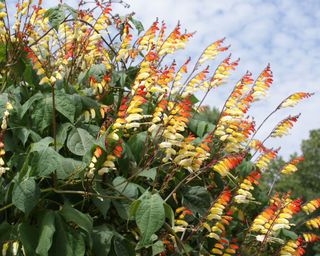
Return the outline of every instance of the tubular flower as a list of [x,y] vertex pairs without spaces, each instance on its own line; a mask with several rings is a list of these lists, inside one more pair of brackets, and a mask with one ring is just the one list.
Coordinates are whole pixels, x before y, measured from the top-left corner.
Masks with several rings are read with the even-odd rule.
[[236,192],[236,194],[234,198],[235,202],[240,203],[238,204],[245,203],[250,203],[248,202],[254,200],[254,198],[251,193],[250,191],[255,189],[253,185],[258,185],[259,183],[257,180],[261,177],[260,173],[256,171],[253,171],[246,177],[240,185],[239,189]]
[[129,24],[127,23],[125,23],[122,36],[122,40],[119,51],[118,52],[116,59],[117,61],[124,60],[129,57],[129,49],[131,48],[131,44],[130,43],[132,39],[132,35],[129,32]]
[[317,217],[312,219],[311,219],[305,222],[305,225],[310,229],[319,229],[320,227],[320,216]]
[[173,81],[174,77],[175,67],[176,65],[175,60],[168,68],[167,66],[163,69],[165,70],[161,70],[159,75],[158,75],[156,83],[161,86],[158,86],[160,87],[154,86],[151,88],[150,88],[149,92],[153,93],[156,92],[165,93],[169,91],[169,83]]
[[266,92],[269,88],[273,81],[272,77],[273,77],[270,67],[269,63],[267,66],[261,73],[256,80],[253,87],[252,88],[252,96],[254,100],[255,101],[259,100],[266,95]]
[[233,155],[235,156],[230,155],[232,156],[227,156],[213,165],[212,169],[217,172],[223,177],[224,177],[230,174],[230,171],[240,164],[242,162],[243,158],[243,156],[239,155]]
[[140,127],[140,120],[144,118],[143,111],[141,107],[146,101],[145,97],[144,97],[146,93],[145,91],[145,87],[143,86],[139,86],[132,97],[128,104],[128,102],[127,98],[123,98],[121,104],[119,108],[118,117],[113,125],[113,130],[118,129],[120,128],[128,130],[128,129]]
[[210,221],[214,219],[215,220],[221,220],[221,216],[223,213],[226,207],[229,203],[231,198],[231,193],[229,189],[227,188],[223,191],[222,191],[215,202],[209,210],[209,213],[207,217],[207,220]]
[[295,122],[297,122],[297,121],[300,116],[300,114],[295,116],[290,116],[283,120],[279,123],[277,125],[273,130],[270,135],[272,137],[281,137],[288,134],[289,130],[290,129],[292,128]]
[[140,69],[135,79],[132,89],[132,94],[136,93],[135,92],[139,87],[140,86],[144,86],[147,93],[146,97],[150,95],[147,94],[150,92],[156,92],[158,88],[154,89],[153,88],[156,84],[157,79],[158,75],[156,69],[155,69],[150,61],[144,60],[140,65]]
[[[145,51],[149,52],[154,45],[155,40],[154,40],[157,30],[159,30],[158,25],[158,21],[155,21],[151,26],[145,33],[142,37],[138,38],[137,42],[136,43],[138,47],[138,50],[141,51],[145,50]],[[163,30],[165,29],[164,27]]]
[[[205,220],[202,224],[203,227],[209,232],[208,237],[213,238],[217,240],[220,240],[225,230],[225,225],[229,225],[229,223],[232,219],[231,215],[231,211],[224,214],[225,210],[231,199],[231,193],[230,191],[227,187],[218,197],[209,210]],[[215,223],[212,221],[216,221]]]
[[270,205],[259,215],[255,218],[249,230],[263,234],[256,237],[258,241],[264,241],[262,240],[270,241],[275,232],[276,232],[280,229],[290,229],[290,220],[294,214],[300,211],[301,200],[297,199],[298,200],[292,200],[288,197],[289,194],[284,195],[281,199],[277,194],[270,200]]
[[235,116],[240,117],[244,115],[247,111],[253,99],[253,97],[249,94],[245,95],[248,90],[248,85],[252,84],[253,83],[252,74],[248,71],[235,86],[227,101],[226,100],[225,109],[223,115]]
[[320,209],[320,198],[316,198],[318,199],[314,199],[308,202],[302,206],[302,210],[309,215],[310,214],[317,210],[319,207]]
[[249,143],[249,147],[255,151],[263,153],[267,152],[268,150],[262,143],[260,140],[255,139],[253,140]]
[[[166,156],[161,160],[164,162],[168,162],[173,156],[177,154],[176,150],[172,147],[177,146],[177,147],[181,146],[184,139],[184,136],[179,132],[183,132],[187,126],[188,120],[190,116],[191,107],[191,103],[188,99],[184,99],[177,104],[170,101],[168,104],[169,115],[164,114],[162,121],[163,131],[162,136],[164,139],[164,141],[158,145],[160,148],[164,149]],[[187,166],[187,161],[180,163],[182,165]]]
[[188,40],[193,34],[194,33],[189,33],[181,34],[180,29],[180,24],[178,24],[175,28],[170,34],[164,41],[159,50],[158,49],[158,54],[159,56],[163,56],[167,54],[171,54],[177,50],[182,49],[184,48],[186,43]]
[[232,216],[229,215],[233,214],[231,212],[227,212],[227,214],[222,216],[220,220],[218,221],[211,227],[209,232],[211,232],[206,236],[217,240],[220,240],[225,234],[226,226],[228,226],[232,220],[233,219]]
[[320,240],[320,237],[317,235],[313,233],[302,233],[302,236],[305,242],[310,243],[316,242]]
[[10,102],[7,102],[5,106],[5,109],[7,110],[4,111],[1,125],[0,130],[0,177],[8,171],[10,169],[7,167],[5,167],[5,163],[3,158],[5,154],[4,144],[3,139],[3,137],[8,125],[9,111],[13,109],[13,108]]
[[225,141],[224,150],[229,153],[236,153],[241,151],[245,147],[244,143],[250,135],[254,130],[254,122],[248,118],[244,119],[240,118],[234,118],[231,116],[223,116],[219,121],[218,125],[214,132],[214,135],[219,137],[221,141]]
[[297,157],[293,159],[282,168],[280,172],[283,174],[291,174],[297,171],[298,170],[296,166],[299,163],[305,159],[302,157]]
[[198,62],[200,65],[206,61],[215,59],[217,55],[221,52],[225,51],[229,49],[229,46],[225,47],[224,45],[223,47],[221,46],[225,39],[225,38],[218,40],[215,42],[211,44],[205,49],[200,57]]
[[270,164],[271,160],[272,160],[277,156],[279,149],[273,150],[274,149],[270,149],[263,153],[256,159],[255,164],[260,170],[261,171],[263,171],[267,169],[269,164]]
[[192,216],[192,212],[185,207],[180,207],[176,209],[175,212],[177,216],[175,219],[175,225],[174,230],[177,232],[183,232],[189,224],[188,223],[185,219],[185,216],[188,215]]
[[206,67],[206,68],[194,76],[187,84],[181,96],[183,98],[185,98],[189,96],[195,92],[197,91],[197,90],[203,83],[206,78],[206,74],[207,75],[209,71],[208,72],[209,67]]
[[225,238],[221,238],[218,242],[214,244],[214,248],[211,249],[212,255],[233,256],[231,255],[233,255],[237,252],[236,251],[239,247],[235,244],[234,243],[232,239],[231,243],[226,239]]
[[315,94],[313,93],[312,93],[299,92],[295,93],[286,98],[279,106],[278,109],[282,108],[291,107],[292,107],[299,103],[302,100],[310,97]]
[[191,59],[192,58],[188,58],[186,61],[180,68],[176,74],[174,79],[173,82],[171,90],[171,94],[174,94],[181,90],[182,86],[181,80],[183,76],[183,74],[186,74],[187,72],[187,66],[189,63]]
[[289,240],[281,249],[279,255],[282,256],[299,256],[304,254],[305,252],[305,251],[302,247],[302,240],[303,239],[299,238],[296,240]]
[[182,143],[181,141],[180,149],[177,153],[177,155],[173,160],[173,162],[180,166],[185,168],[192,172],[199,170],[202,164],[210,155],[209,150],[210,150],[206,143],[212,140],[207,139],[198,145],[193,145],[192,142],[195,138],[192,136],[188,136]]
[[92,179],[94,176],[95,170],[96,170],[95,166],[98,160],[101,156],[103,153],[102,149],[100,147],[96,147],[96,148],[92,157],[89,165],[89,169],[86,175],[89,179]]
[[230,76],[230,70],[235,70],[235,67],[238,66],[239,60],[239,59],[236,60],[232,62],[230,62],[231,58],[231,56],[229,56],[222,61],[217,68],[214,74],[211,78],[209,82],[209,88],[215,88],[219,86],[224,83],[226,79]]

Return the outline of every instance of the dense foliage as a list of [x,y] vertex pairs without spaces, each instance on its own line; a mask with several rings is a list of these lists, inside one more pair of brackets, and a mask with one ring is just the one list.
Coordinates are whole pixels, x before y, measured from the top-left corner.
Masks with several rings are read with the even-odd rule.
[[[0,242],[3,255],[248,255],[303,255],[308,244],[318,241],[319,237],[312,231],[319,228],[320,220],[316,212],[320,206],[320,198],[304,203],[299,199],[292,199],[289,193],[262,195],[258,193],[259,178],[267,172],[270,161],[277,156],[278,150],[266,148],[263,144],[268,138],[285,136],[300,116],[290,116],[281,121],[263,141],[256,140],[255,134],[269,117],[283,108],[290,107],[313,94],[301,92],[289,96],[256,128],[254,120],[246,114],[252,104],[264,97],[272,82],[272,74],[269,64],[254,80],[248,71],[236,84],[220,113],[202,106],[194,94],[203,91],[205,96],[224,83],[239,61],[227,56],[214,70],[204,64],[229,50],[221,39],[208,46],[194,64],[188,59],[181,65],[172,60],[171,55],[184,47],[193,34],[181,32],[180,23],[170,33],[166,33],[166,24],[155,21],[147,31],[131,14],[124,17],[112,14],[110,3],[95,1],[94,5],[80,1],[77,10],[64,3],[48,10],[42,9],[40,0],[35,6],[29,1],[19,1],[14,19],[8,15],[6,2],[0,1],[0,123]],[[282,176],[291,175],[297,171],[296,164],[303,160],[298,157],[285,165],[279,172]]]

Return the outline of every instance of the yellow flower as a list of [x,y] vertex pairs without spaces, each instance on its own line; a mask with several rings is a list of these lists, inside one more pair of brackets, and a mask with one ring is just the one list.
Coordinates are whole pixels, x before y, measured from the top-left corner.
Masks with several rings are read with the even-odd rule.
[[40,80],[39,85],[47,84],[51,83],[50,82],[49,78],[45,76],[46,77],[44,77]]

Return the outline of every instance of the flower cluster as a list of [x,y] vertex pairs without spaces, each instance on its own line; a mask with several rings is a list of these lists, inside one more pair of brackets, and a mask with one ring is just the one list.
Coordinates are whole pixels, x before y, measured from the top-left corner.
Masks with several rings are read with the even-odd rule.
[[3,114],[1,126],[0,133],[0,177],[10,169],[7,167],[5,167],[5,163],[3,158],[5,154],[4,144],[3,137],[8,125],[9,111],[13,109],[12,104],[11,106],[10,102],[7,102],[5,105],[5,109],[6,109]]
[[281,248],[279,256],[297,256],[302,255],[306,252],[305,251],[302,247],[302,240],[303,239],[299,238],[295,240],[291,240],[287,241],[285,245]]
[[320,198],[315,199],[311,200],[302,206],[302,210],[308,214],[310,214],[314,212],[315,211],[320,208]]
[[273,150],[275,149],[268,149],[264,152],[256,159],[255,164],[260,170],[261,171],[263,171],[267,169],[271,161],[276,158],[279,149]]
[[298,169],[296,165],[305,159],[302,157],[296,157],[293,159],[288,163],[284,166],[282,168],[280,171],[282,174],[291,174],[297,171]]
[[288,134],[289,130],[290,129],[292,128],[295,122],[297,122],[297,121],[300,116],[300,114],[295,116],[290,116],[283,120],[279,123],[277,125],[272,131],[270,135],[272,137],[281,137]]
[[316,217],[312,219],[307,220],[305,223],[306,226],[310,229],[319,229],[320,227],[320,216]]
[[292,107],[299,103],[302,100],[310,97],[315,94],[313,93],[312,93],[299,92],[295,93],[286,98],[279,106],[278,108],[281,108]]
[[257,241],[272,241],[272,238],[277,231],[281,229],[290,229],[290,220],[294,214],[298,213],[300,209],[301,200],[291,200],[288,194],[280,197],[276,194],[270,201],[270,205],[260,214],[255,218],[250,229],[251,231],[260,233],[261,235],[257,236]]
[[223,177],[224,177],[231,174],[230,171],[240,164],[242,162],[243,158],[243,156],[241,155],[229,155],[231,156],[227,156],[218,161],[217,163],[212,166],[212,169],[218,173]]
[[259,172],[257,171],[253,171],[244,179],[240,185],[239,189],[236,191],[236,195],[234,197],[235,202],[236,202],[239,204],[245,203],[249,203],[251,201],[255,199],[250,191],[255,189],[253,185],[257,185],[259,184],[258,180],[260,177],[261,176]]
[[211,249],[212,255],[218,255],[227,256],[231,256],[236,254],[238,248],[239,248],[237,244],[234,243],[235,239],[234,239],[229,242],[227,239],[223,238],[218,241],[218,242],[214,244],[214,248]]
[[176,232],[183,232],[189,225],[187,221],[185,220],[185,216],[188,215],[192,216],[192,212],[185,207],[180,207],[176,209],[175,212],[177,216],[175,219],[175,226],[174,228]]

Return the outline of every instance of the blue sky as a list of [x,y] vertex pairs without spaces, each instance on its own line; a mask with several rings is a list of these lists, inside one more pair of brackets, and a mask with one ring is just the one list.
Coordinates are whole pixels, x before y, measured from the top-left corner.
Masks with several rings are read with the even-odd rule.
[[[216,40],[226,36],[226,43],[231,45],[230,51],[234,58],[241,58],[238,69],[231,78],[229,83],[210,94],[206,101],[207,104],[221,107],[232,87],[234,81],[238,80],[247,69],[256,75],[270,62],[274,76],[274,82],[268,97],[264,100],[254,105],[251,113],[258,124],[278,105],[280,101],[295,91],[317,92],[315,96],[308,100],[301,103],[297,107],[279,111],[258,134],[259,138],[264,138],[276,124],[288,115],[302,113],[298,122],[287,137],[269,140],[266,146],[282,147],[280,154],[286,158],[291,154],[299,151],[301,140],[308,138],[309,130],[320,128],[320,8],[320,0],[275,0],[271,1],[255,0],[173,0],[124,0],[131,6],[126,10],[116,3],[114,9],[122,14],[134,11],[137,19],[140,19],[147,28],[158,17],[160,21],[165,20],[168,28],[173,28],[179,19],[184,29],[197,32],[183,53],[178,56],[178,60],[190,56],[195,60],[206,46]],[[53,0],[42,0],[46,6],[54,5],[59,1]],[[73,6],[77,1],[64,1]],[[218,60],[212,64],[217,64]]]

